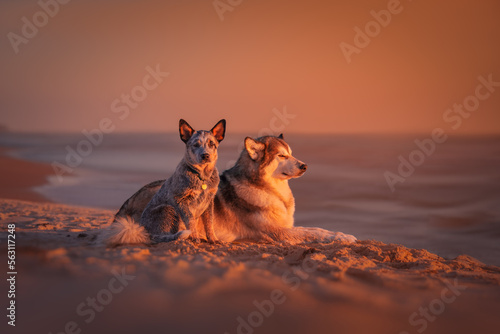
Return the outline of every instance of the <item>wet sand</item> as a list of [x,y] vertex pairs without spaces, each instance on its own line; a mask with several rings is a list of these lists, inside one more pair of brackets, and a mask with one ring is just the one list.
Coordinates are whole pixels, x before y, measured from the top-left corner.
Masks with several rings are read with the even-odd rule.
[[26,200],[40,202],[49,202],[50,200],[32,190],[33,187],[44,185],[47,181],[47,177],[53,173],[51,166],[46,164],[25,161],[13,158],[6,155],[8,149],[0,147],[0,198],[4,198]]

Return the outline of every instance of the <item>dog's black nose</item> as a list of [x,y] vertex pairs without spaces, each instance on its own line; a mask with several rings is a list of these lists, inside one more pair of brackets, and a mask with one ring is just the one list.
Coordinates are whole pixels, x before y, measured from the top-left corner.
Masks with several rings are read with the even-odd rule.
[[210,157],[211,156],[207,153],[203,153],[201,156],[203,160],[208,160]]
[[299,168],[304,171],[307,170],[307,165],[303,163],[303,164],[300,165]]

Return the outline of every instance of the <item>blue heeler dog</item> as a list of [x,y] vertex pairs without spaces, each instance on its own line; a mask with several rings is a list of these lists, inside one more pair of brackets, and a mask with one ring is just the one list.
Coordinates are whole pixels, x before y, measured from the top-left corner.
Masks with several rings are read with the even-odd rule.
[[[200,235],[212,243],[217,241],[213,226],[214,198],[218,188],[219,180],[219,173],[215,165],[218,157],[217,150],[220,142],[224,139],[226,127],[226,120],[221,120],[209,131],[202,130],[196,131],[182,118],[179,123],[179,131],[181,140],[186,144],[186,153],[171,177],[164,181],[162,185],[145,207],[140,217],[139,226],[131,216],[121,217],[116,217],[112,225],[104,234],[109,243],[121,244],[147,242],[150,236],[152,241],[157,242],[170,241],[190,237],[195,242],[200,242]],[[126,201],[122,207],[134,206],[129,200],[142,202],[141,196],[135,196]]]

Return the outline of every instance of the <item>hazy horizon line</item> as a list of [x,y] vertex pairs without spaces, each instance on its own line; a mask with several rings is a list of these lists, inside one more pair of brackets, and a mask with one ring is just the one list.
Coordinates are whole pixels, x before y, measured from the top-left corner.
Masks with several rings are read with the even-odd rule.
[[[423,132],[425,131],[417,132],[419,131],[405,132],[400,131],[384,132],[364,132],[360,131],[342,132],[331,132],[321,131],[317,132],[297,131],[282,131],[284,135],[288,134],[310,136],[320,135],[337,136],[395,136],[431,136],[431,131]],[[28,130],[12,130],[10,129],[6,131],[0,131],[0,135],[5,134],[34,135],[75,135],[82,134],[82,131],[66,131],[62,130],[52,131]],[[162,131],[118,130],[110,133],[106,133],[103,135],[124,135],[128,134],[133,135],[156,134],[177,134],[177,131]],[[491,137],[500,136],[500,132],[462,132],[460,133],[446,132],[447,135],[451,135],[455,137]],[[259,131],[254,132],[237,130],[235,131],[226,132],[226,135],[234,135],[257,136]],[[275,135],[279,135],[278,131]]]

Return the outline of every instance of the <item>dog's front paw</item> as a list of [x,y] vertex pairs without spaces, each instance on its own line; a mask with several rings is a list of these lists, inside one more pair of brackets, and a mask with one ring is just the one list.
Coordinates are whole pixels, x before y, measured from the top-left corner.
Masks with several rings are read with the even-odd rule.
[[190,240],[191,238],[191,241],[197,244],[199,244],[201,242],[198,234],[196,231],[192,231],[189,237]]
[[207,242],[211,244],[215,244],[220,242],[219,241],[218,238],[214,235],[207,235]]
[[357,240],[357,238],[352,235],[341,233],[343,232],[333,232],[331,237],[332,239],[332,241],[342,241],[350,243],[356,242]]

